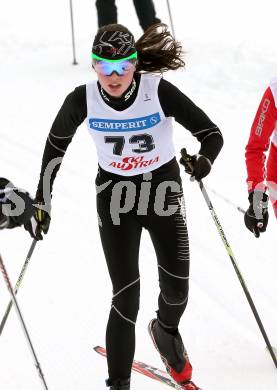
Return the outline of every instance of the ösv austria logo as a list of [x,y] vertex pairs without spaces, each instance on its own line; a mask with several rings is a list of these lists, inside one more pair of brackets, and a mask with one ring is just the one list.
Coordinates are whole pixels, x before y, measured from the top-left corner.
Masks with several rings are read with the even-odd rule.
[[146,167],[156,163],[159,162],[159,156],[156,156],[156,157],[146,161],[144,156],[135,157],[131,156],[132,157],[124,157],[121,162],[119,162],[113,161],[108,165],[118,169],[127,171],[128,170],[138,169]]
[[96,131],[111,132],[125,132],[143,130],[148,129],[157,125],[161,120],[159,112],[149,115],[144,117],[134,118],[126,120],[117,120],[98,118],[89,118],[89,125],[91,129]]

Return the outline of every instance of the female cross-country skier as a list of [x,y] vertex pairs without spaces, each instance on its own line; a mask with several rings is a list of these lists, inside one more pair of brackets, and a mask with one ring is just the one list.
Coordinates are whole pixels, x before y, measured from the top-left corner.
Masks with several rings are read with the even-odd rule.
[[[271,199],[276,219],[277,217],[277,77],[270,82],[270,83],[263,96],[257,111],[252,127],[248,143],[246,147],[246,164],[248,176],[247,179],[249,196],[248,197],[250,204],[244,218],[246,227],[258,238],[261,232],[265,232],[268,224],[268,196],[266,193],[268,188],[270,200]],[[266,153],[270,147],[268,157],[266,162]]]
[[[151,26],[136,43],[132,33],[122,25],[113,24],[101,27],[95,37],[92,50],[92,63],[98,79],[78,87],[67,96],[52,126],[44,151],[40,178],[35,200],[46,207],[43,192],[43,179],[52,160],[58,158],[59,163],[80,124],[85,120],[96,146],[99,164],[96,178],[98,222],[104,252],[113,287],[112,303],[106,333],[106,345],[109,377],[105,384],[112,390],[129,390],[131,370],[135,348],[135,326],[139,306],[140,280],[138,262],[141,233],[143,228],[148,230],[155,249],[158,263],[160,291],[157,316],[149,325],[150,335],[171,376],[184,390],[198,390],[197,386],[191,381],[192,369],[178,329],[180,319],[187,305],[189,276],[189,246],[183,194],[179,166],[176,160],[172,136],[173,130],[172,117],[200,141],[199,153],[193,156],[192,176],[198,181],[207,175],[223,144],[221,132],[202,110],[198,107],[176,87],[159,76],[163,72],[184,67],[180,44],[173,39],[164,23]],[[51,216],[43,209],[35,215],[38,223],[36,230],[29,230],[34,238],[40,231],[47,233]],[[50,177],[50,191],[60,165],[58,164]]]

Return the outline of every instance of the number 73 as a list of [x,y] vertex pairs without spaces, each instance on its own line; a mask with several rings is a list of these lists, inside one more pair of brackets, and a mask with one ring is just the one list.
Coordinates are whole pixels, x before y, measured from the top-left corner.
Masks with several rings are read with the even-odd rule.
[[[137,144],[139,148],[135,148],[131,150],[135,153],[142,153],[149,152],[155,148],[155,146],[154,141],[152,136],[148,134],[141,134],[139,135],[134,135],[129,138],[129,143],[132,144]],[[125,137],[123,136],[105,136],[105,143],[113,143],[114,145],[113,150],[113,154],[118,155],[122,155],[123,150],[125,142]]]

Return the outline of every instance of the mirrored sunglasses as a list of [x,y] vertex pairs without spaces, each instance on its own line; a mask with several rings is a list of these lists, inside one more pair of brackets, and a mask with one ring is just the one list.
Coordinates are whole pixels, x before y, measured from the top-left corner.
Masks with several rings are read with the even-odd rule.
[[93,65],[96,71],[103,75],[108,76],[109,76],[114,72],[115,72],[120,76],[127,75],[130,71],[134,71],[136,66],[137,60],[137,53],[135,53],[128,57],[122,59],[116,60],[109,60],[102,58],[98,56],[93,53],[92,55],[93,61]]

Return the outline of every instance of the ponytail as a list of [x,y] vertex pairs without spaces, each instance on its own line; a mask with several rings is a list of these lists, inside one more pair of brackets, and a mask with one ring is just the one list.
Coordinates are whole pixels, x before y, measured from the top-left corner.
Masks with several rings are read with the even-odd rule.
[[136,49],[138,53],[138,63],[136,67],[137,72],[163,73],[169,70],[174,70],[185,67],[185,63],[181,58],[183,53],[181,44],[174,39],[168,30],[168,26],[162,22],[149,27],[141,37],[135,44]]

